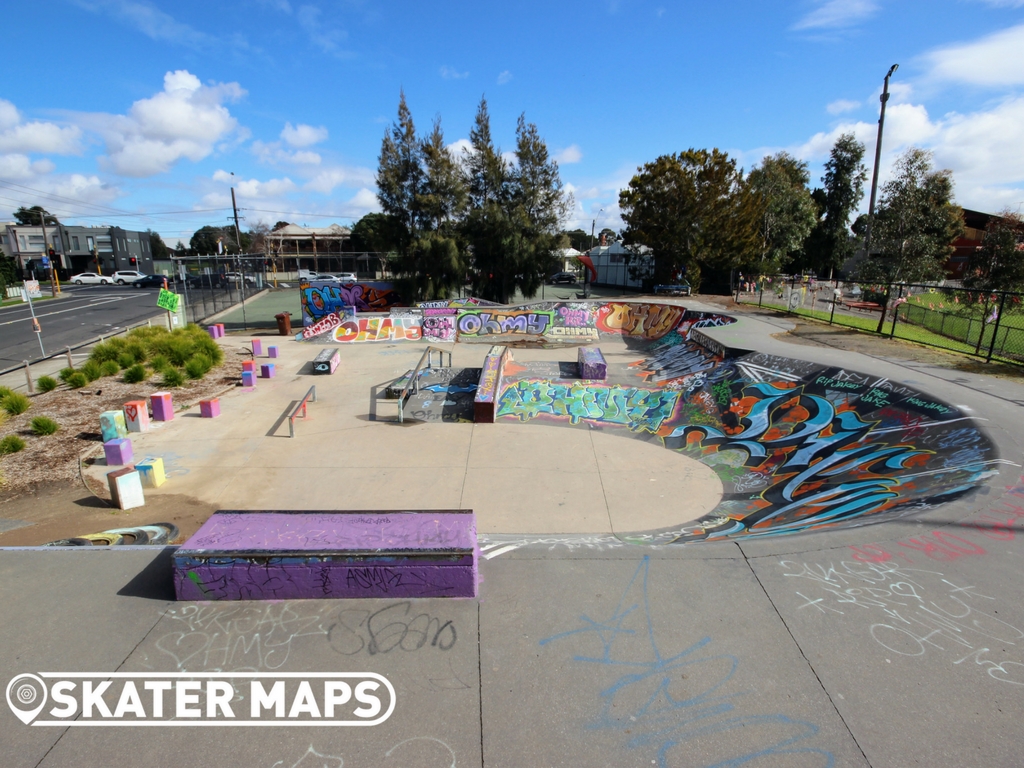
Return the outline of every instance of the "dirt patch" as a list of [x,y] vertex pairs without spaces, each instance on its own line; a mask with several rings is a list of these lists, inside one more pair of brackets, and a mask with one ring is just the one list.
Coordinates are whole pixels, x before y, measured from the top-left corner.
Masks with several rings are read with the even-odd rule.
[[801,345],[824,347],[856,352],[892,360],[901,360],[921,363],[937,367],[999,377],[1024,382],[1024,368],[996,362],[987,363],[983,360],[898,339],[890,339],[844,327],[810,320],[783,312],[736,303],[731,297],[711,296],[701,296],[701,301],[720,306],[723,310],[750,315],[785,319],[796,327],[791,331],[772,334],[774,338]]
[[97,497],[81,486],[69,488],[67,484],[49,483],[0,502],[0,520],[6,522],[15,521],[28,524],[0,534],[0,547],[13,546],[36,546],[61,539],[101,532],[110,529],[169,522],[177,526],[181,532],[176,544],[190,537],[215,510],[215,506],[184,495],[172,494],[149,494],[144,507],[124,511],[110,507],[106,500]]

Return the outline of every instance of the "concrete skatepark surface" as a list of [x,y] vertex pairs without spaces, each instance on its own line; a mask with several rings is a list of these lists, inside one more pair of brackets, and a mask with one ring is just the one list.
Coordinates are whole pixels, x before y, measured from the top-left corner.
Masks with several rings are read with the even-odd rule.
[[[1021,695],[1024,690],[1024,610],[1021,606],[1019,520],[1024,514],[1019,383],[789,344],[770,338],[781,327],[738,313],[739,322],[702,331],[723,345],[873,376],[924,394],[983,435],[986,456],[962,456],[947,467],[898,466],[942,476],[987,461],[969,489],[890,514],[883,523],[806,533],[670,544],[660,535],[641,544],[636,532],[676,530],[735,500],[738,475],[643,439],[624,439],[599,425],[541,426],[539,418],[491,424],[382,421],[367,420],[370,387],[399,376],[415,364],[421,343],[342,345],[342,367],[334,377],[308,377],[303,370],[318,348],[283,341],[278,377],[223,398],[220,420],[182,416],[139,439],[135,452],[163,455],[171,482],[153,494],[185,493],[223,508],[355,509],[474,508],[481,534],[480,594],[476,600],[366,600],[175,604],[169,580],[171,550],[140,548],[53,552],[0,550],[0,574],[4,578],[3,681],[25,672],[266,672],[373,671],[395,685],[397,704],[392,718],[373,728],[61,728],[27,727],[6,711],[0,724],[7,765],[23,765],[430,766],[469,765],[1019,765],[1022,761]],[[572,350],[515,350],[520,380],[533,379],[529,368],[573,360]],[[283,417],[313,383],[319,394],[292,440]],[[610,368],[649,357],[624,343],[600,339]],[[454,345],[454,366],[477,367],[485,348]],[[943,430],[952,454],[981,444],[971,434]],[[445,630],[438,643],[423,642],[423,625]],[[874,484],[880,472],[870,467],[859,474]],[[900,428],[928,432],[923,420]],[[838,434],[821,428],[819,442]]]

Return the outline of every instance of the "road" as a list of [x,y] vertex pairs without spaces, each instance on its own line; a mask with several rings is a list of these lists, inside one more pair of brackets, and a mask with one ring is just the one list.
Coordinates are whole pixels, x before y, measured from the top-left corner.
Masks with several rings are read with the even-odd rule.
[[[47,354],[58,352],[67,346],[74,346],[129,325],[135,324],[159,315],[162,311],[155,306],[159,289],[135,289],[129,286],[64,286],[65,298],[35,303],[35,311],[42,329],[42,343]],[[24,303],[0,309],[0,370],[40,357],[39,341],[32,329],[29,305]]]

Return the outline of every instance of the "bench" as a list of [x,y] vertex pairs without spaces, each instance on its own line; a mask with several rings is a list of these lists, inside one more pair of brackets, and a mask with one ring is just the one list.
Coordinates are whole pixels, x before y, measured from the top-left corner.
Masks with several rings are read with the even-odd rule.
[[859,301],[843,301],[844,305],[851,309],[855,309],[865,311],[881,310],[881,305],[875,302]]
[[472,510],[398,511],[217,511],[173,555],[173,576],[177,600],[264,600],[362,598],[475,597],[478,590],[475,515]]
[[325,349],[318,353],[312,362],[314,374],[333,374],[340,364],[340,355],[338,349]]
[[593,347],[580,347],[578,350],[578,366],[580,378],[591,380],[607,380],[607,365],[602,353],[599,348]]
[[484,361],[474,400],[474,423],[494,423],[496,403],[503,365],[505,361],[512,359],[511,350],[504,346],[495,345],[491,347]]

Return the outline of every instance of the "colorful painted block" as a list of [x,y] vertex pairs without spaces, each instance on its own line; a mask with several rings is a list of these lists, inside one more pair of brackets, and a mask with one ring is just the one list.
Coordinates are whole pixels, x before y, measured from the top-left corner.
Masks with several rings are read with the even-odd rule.
[[220,414],[219,397],[206,400],[201,400],[200,402],[201,418],[217,418]]
[[206,329],[211,338],[215,339],[219,337],[219,330],[216,325],[210,325]]
[[220,323],[221,324],[215,324],[217,325],[219,337],[223,337],[225,334],[225,328],[224,324]]
[[143,506],[145,501],[139,472],[133,466],[107,473],[108,485],[113,503],[120,509],[125,510]]
[[166,481],[166,477],[164,469],[163,459],[159,457],[147,457],[143,461],[136,463],[135,469],[139,472],[143,486],[147,487],[156,488],[162,485]]
[[332,350],[326,349],[318,353],[313,361],[313,370],[314,374],[333,374],[340,364],[340,357],[339,352],[336,348]]
[[133,448],[130,439],[126,438],[116,438],[103,443],[105,458],[108,466],[122,466],[132,464],[133,458]]
[[256,363],[252,360],[242,361],[242,370],[243,372],[247,371],[251,372],[255,372],[256,368]]
[[600,349],[591,347],[580,347],[578,350],[578,368],[580,378],[590,380],[603,380],[607,379],[607,364]]
[[100,418],[101,433],[103,442],[126,437],[128,433],[124,411],[108,411],[101,413]]
[[242,371],[242,386],[244,387],[251,388],[256,386],[256,375],[254,371]]
[[260,376],[263,378],[273,378],[275,375],[275,364],[271,363],[266,364],[262,364]]
[[262,341],[257,339],[252,339],[251,342],[253,355],[257,357],[263,355]]
[[268,357],[271,358],[279,358],[279,351],[277,345],[272,345],[267,347]]
[[168,392],[158,392],[151,395],[151,401],[154,421],[169,421],[173,419],[174,412],[173,408],[172,395]]
[[178,600],[262,600],[275,599],[473,597],[477,594],[478,579],[475,516],[472,510],[356,512],[335,510],[306,512],[258,511],[217,511],[173,554],[173,576]]
[[145,400],[136,400],[127,402],[123,405],[123,412],[128,431],[131,432],[144,432],[148,431],[150,425],[149,420],[148,406]]

